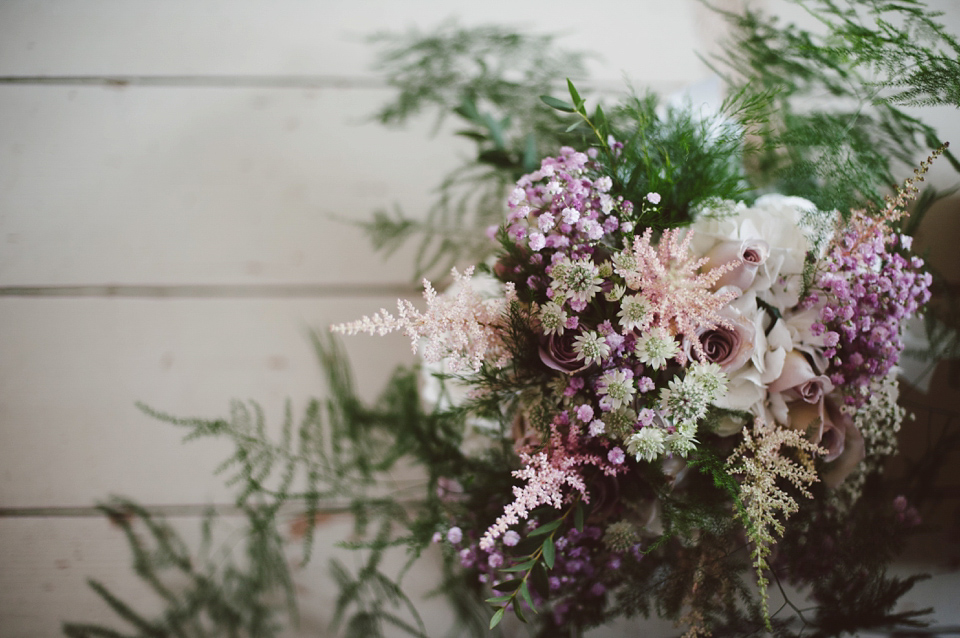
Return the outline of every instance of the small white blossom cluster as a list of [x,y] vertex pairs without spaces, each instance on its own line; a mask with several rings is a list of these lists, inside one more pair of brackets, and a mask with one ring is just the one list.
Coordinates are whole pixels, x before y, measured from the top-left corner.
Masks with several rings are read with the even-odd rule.
[[898,404],[899,388],[897,377],[898,370],[894,369],[890,371],[886,377],[876,380],[868,390],[868,398],[864,404],[858,408],[854,416],[854,423],[864,438],[867,457],[884,457],[896,454],[898,447],[897,434],[906,415],[906,410]]
[[674,378],[660,392],[660,409],[659,418],[651,420],[626,440],[627,450],[639,460],[652,461],[666,453],[684,458],[696,448],[696,437],[698,422],[704,418],[711,403],[723,395],[726,388],[726,376],[716,363],[697,363],[690,367],[682,379]]

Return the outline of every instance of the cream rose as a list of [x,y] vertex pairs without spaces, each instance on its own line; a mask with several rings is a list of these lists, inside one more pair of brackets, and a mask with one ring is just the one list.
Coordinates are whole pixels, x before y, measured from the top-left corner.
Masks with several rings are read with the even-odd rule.
[[[739,204],[732,206],[728,203],[702,209],[691,228],[694,232],[692,247],[696,254],[706,256],[715,250],[720,251],[719,245],[732,241],[737,245],[749,239],[765,242],[769,252],[759,265],[750,284],[741,290],[764,291],[769,289],[782,278],[786,281],[802,274],[805,258],[812,245],[807,236],[808,229],[803,226],[805,216],[816,211],[815,205],[809,201],[801,198],[778,195],[767,195],[760,198],[750,207]],[[780,307],[788,307],[794,304],[778,305]]]
[[737,265],[727,272],[715,283],[715,288],[720,288],[726,286],[733,286],[743,291],[748,289],[752,284],[756,276],[758,268],[764,264],[769,256],[770,248],[767,242],[758,238],[749,238],[741,240],[728,240],[717,244],[704,256],[709,260],[703,270],[708,270],[726,265],[732,262]]

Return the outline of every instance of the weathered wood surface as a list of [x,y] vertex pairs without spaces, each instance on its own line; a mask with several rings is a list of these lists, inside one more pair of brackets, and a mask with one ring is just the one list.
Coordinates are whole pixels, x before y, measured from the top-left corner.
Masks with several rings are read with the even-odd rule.
[[[135,583],[122,535],[92,511],[93,503],[118,492],[175,515],[187,538],[196,538],[202,506],[229,503],[232,494],[211,471],[229,450],[217,442],[180,443],[181,430],[151,420],[134,407],[136,400],[182,416],[224,416],[231,398],[259,400],[271,423],[279,423],[286,398],[297,408],[324,391],[306,331],[391,306],[396,295],[414,296],[411,247],[383,262],[356,229],[330,216],[356,220],[399,202],[408,213],[423,210],[449,165],[471,149],[451,136],[429,137],[433,121],[426,117],[401,130],[386,130],[364,119],[390,96],[384,82],[368,69],[374,53],[363,37],[379,30],[429,29],[455,14],[464,25],[495,22],[558,34],[562,46],[599,52],[589,63],[594,87],[618,91],[625,78],[668,94],[709,76],[694,50],[713,51],[721,24],[694,0],[581,3],[495,0],[456,7],[436,0],[303,1],[8,0],[0,4],[0,408],[0,636],[54,636],[63,620],[109,620],[110,614],[83,582],[95,577],[148,607],[153,599]],[[323,560],[350,522],[336,517],[323,528],[317,561],[297,578],[304,594],[303,625],[295,635],[325,635],[332,595]],[[364,397],[374,396],[395,365],[413,360],[405,339],[358,337],[345,342]],[[960,141],[960,121],[944,110],[933,121],[947,128]],[[950,22],[960,33],[960,14],[953,0],[937,0]],[[956,589],[956,580],[940,579],[932,592]],[[960,618],[960,610],[945,605],[943,618]],[[439,615],[430,626],[440,632],[446,623]],[[429,586],[429,563],[419,584]]]

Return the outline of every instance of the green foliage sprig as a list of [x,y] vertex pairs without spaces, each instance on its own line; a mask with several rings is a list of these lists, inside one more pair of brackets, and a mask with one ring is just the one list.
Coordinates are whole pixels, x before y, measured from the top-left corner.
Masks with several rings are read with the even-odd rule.
[[521,604],[526,604],[533,613],[538,613],[530,592],[529,581],[536,571],[540,570],[542,575],[546,576],[546,570],[553,569],[556,555],[555,537],[572,513],[574,518],[574,526],[577,531],[582,532],[584,523],[584,512],[581,500],[577,498],[574,502],[560,517],[537,527],[527,535],[526,541],[534,543],[535,547],[529,554],[516,563],[499,571],[510,575],[509,579],[493,585],[492,589],[499,591],[513,591],[508,594],[487,598],[486,602],[498,608],[490,620],[489,628],[493,629],[501,622],[508,607],[512,608],[518,619],[525,623],[527,619],[522,610]]
[[377,249],[389,253],[414,236],[419,236],[414,279],[433,273],[445,275],[458,260],[482,261],[493,249],[484,232],[487,227],[500,224],[505,189],[521,175],[536,168],[544,154],[562,145],[583,139],[578,135],[562,132],[561,117],[542,106],[536,96],[548,92],[566,77],[583,78],[585,54],[558,49],[553,36],[528,34],[493,26],[463,28],[450,21],[428,33],[412,30],[404,34],[380,33],[369,39],[381,49],[374,66],[397,91],[396,98],[382,107],[373,117],[385,125],[400,125],[425,111],[436,110],[436,131],[450,119],[455,120],[456,134],[474,143],[475,156],[448,173],[437,189],[437,199],[424,218],[407,216],[400,207],[375,212],[372,221],[360,223]]
[[[749,9],[740,14],[712,8],[726,18],[735,31],[719,59],[718,72],[723,74],[731,93],[747,97],[755,107],[741,119],[753,141],[747,163],[752,182],[757,188],[805,197],[822,209],[846,211],[882,201],[883,192],[895,189],[894,168],[912,167],[918,157],[942,145],[934,130],[901,106],[959,105],[960,43],[937,22],[938,16],[915,0],[892,2],[877,0],[797,0],[823,27],[821,35]],[[946,158],[960,172],[960,163],[949,153]]]
[[[661,107],[656,95],[632,96],[605,111],[599,103],[591,114],[571,79],[567,79],[571,103],[544,94],[540,99],[557,112],[575,114],[579,118],[567,127],[567,131],[575,130],[582,125],[589,128],[592,145],[598,150],[597,162],[602,173],[610,176],[614,183],[612,192],[634,203],[637,216],[635,220],[640,227],[669,228],[689,223],[693,211],[701,204],[715,200],[737,200],[748,196],[749,188],[742,170],[743,129],[731,120],[735,108],[744,108],[740,100],[726,101],[717,113],[697,113],[688,108],[671,106]],[[640,205],[651,192],[659,194],[662,199],[655,213]]]
[[[329,398],[310,400],[298,422],[288,402],[279,433],[268,427],[262,408],[256,403],[233,402],[227,419],[183,419],[140,405],[149,416],[188,430],[185,441],[211,437],[229,441],[233,449],[217,470],[237,492],[236,504],[250,519],[246,533],[248,572],[238,571],[226,562],[221,571],[203,572],[196,566],[209,542],[196,551],[179,539],[172,527],[130,502],[103,510],[125,526],[138,573],[154,587],[169,606],[162,620],[148,620],[98,583],[90,584],[124,619],[151,630],[136,636],[275,635],[250,618],[279,619],[275,594],[286,595],[291,616],[295,619],[294,592],[280,532],[281,512],[297,511],[303,538],[303,564],[311,558],[321,512],[334,507],[352,514],[354,525],[352,541],[339,543],[363,559],[354,573],[332,560],[330,571],[341,590],[334,611],[334,623],[350,635],[379,636],[390,626],[422,638],[426,631],[413,603],[404,593],[403,578],[446,520],[438,489],[440,479],[474,473],[481,476],[510,474],[499,459],[469,459],[461,450],[465,428],[463,409],[425,411],[420,402],[417,372],[399,369],[377,401],[369,406],[357,398],[348,361],[335,341],[313,334],[313,342],[325,377]],[[470,624],[482,601],[453,576],[453,564],[445,565],[447,585],[442,591]],[[400,459],[421,463],[426,475],[411,501],[388,477]],[[190,633],[176,628],[188,621],[196,623],[219,607],[245,609],[236,622],[223,615],[213,618],[211,633]],[[157,574],[172,567],[196,580],[196,587],[183,590],[166,587]],[[125,636],[105,626],[75,624],[64,625],[69,636]],[[127,506],[135,517],[146,523],[159,549],[146,548],[128,522]],[[384,572],[383,563],[388,551],[407,551],[407,561],[395,576]],[[284,623],[277,620],[275,634]]]
[[193,551],[170,524],[129,500],[116,498],[98,508],[124,533],[132,554],[135,573],[164,604],[163,612],[152,618],[137,611],[101,582],[89,579],[88,584],[97,594],[134,632],[129,633],[87,623],[63,623],[63,632],[71,638],[201,638],[219,636],[255,636],[267,638],[280,635],[287,617],[296,623],[297,609],[294,589],[283,551],[283,541],[275,526],[275,512],[267,508],[244,507],[245,525],[242,531],[243,560],[238,560],[228,546],[217,550],[213,539],[214,513],[210,513],[203,521],[200,547]]

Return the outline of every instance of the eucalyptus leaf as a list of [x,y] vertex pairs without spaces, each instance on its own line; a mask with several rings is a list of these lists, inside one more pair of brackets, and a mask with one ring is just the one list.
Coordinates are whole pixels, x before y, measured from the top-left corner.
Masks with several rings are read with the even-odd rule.
[[499,571],[503,572],[520,572],[529,570],[535,563],[535,561],[531,559],[510,567],[504,568]]
[[546,566],[551,569],[553,568],[555,560],[555,546],[552,538],[548,537],[544,542],[542,549],[543,549],[543,556]]
[[582,111],[584,101],[581,97],[570,79],[568,77],[567,82],[568,89],[575,108],[578,112]]
[[521,585],[519,589],[520,596],[526,603],[534,613],[538,613],[530,594],[528,584],[525,580]]
[[518,584],[523,580],[519,578],[515,578],[492,585],[492,589],[499,591],[504,591],[512,589],[515,589]]
[[541,95],[540,98],[546,105],[559,111],[570,113],[576,113],[575,107],[569,103],[547,95]]
[[488,136],[473,130],[461,130],[454,133],[459,136],[468,138],[478,142],[485,142],[489,140]]
[[504,615],[505,609],[506,608],[502,607],[496,611],[492,617],[489,624],[489,629],[494,629],[501,621]]
[[528,622],[526,618],[523,614],[520,605],[515,601],[512,608],[515,614],[520,621],[524,623]]
[[535,537],[550,533],[559,528],[562,523],[562,519],[558,519],[541,525],[529,533],[527,537]]

